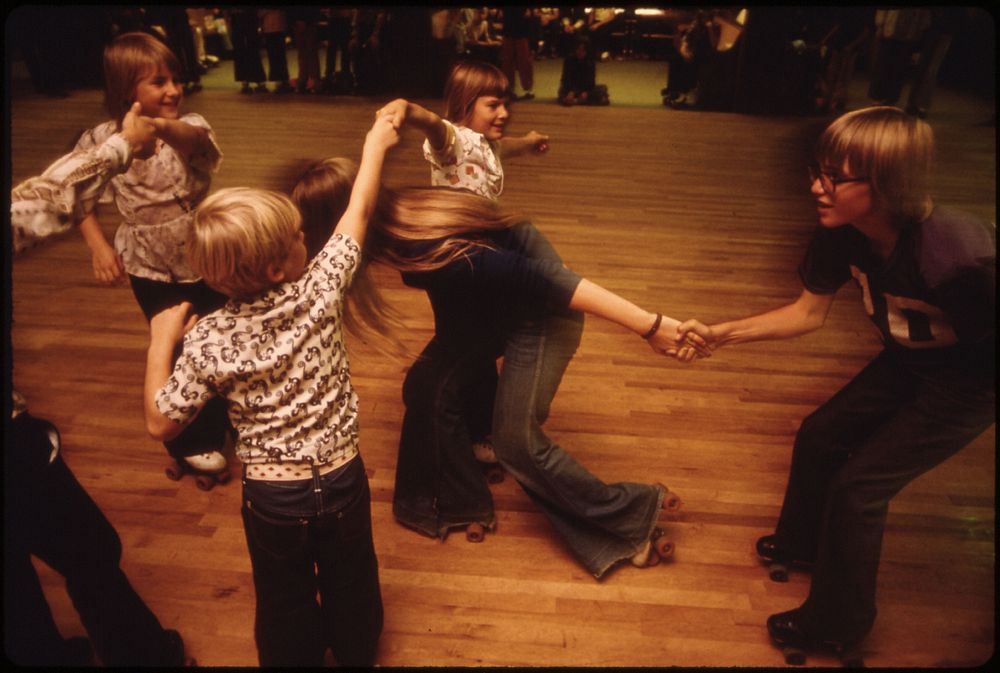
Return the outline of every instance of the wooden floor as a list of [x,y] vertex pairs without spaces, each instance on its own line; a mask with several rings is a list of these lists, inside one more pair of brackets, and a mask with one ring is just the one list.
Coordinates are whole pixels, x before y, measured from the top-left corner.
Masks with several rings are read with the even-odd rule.
[[[662,481],[681,494],[687,507],[666,527],[678,545],[675,562],[646,570],[623,566],[597,582],[573,560],[528,497],[510,479],[493,488],[500,526],[480,545],[458,535],[436,542],[399,527],[391,516],[391,500],[406,362],[386,360],[362,344],[350,342],[353,376],[361,399],[362,449],[373,487],[374,530],[387,615],[378,663],[395,666],[781,666],[784,659],[769,643],[763,624],[769,614],[797,606],[807,593],[808,577],[797,573],[788,584],[771,583],[752,551],[755,538],[772,530],[782,499],[793,436],[802,418],[852,377],[880,348],[854,289],[843,289],[824,330],[793,341],[744,345],[688,367],[655,357],[639,338],[591,318],[553,407],[547,431],[604,480]],[[718,321],[777,306],[798,295],[796,269],[815,220],[804,177],[808,149],[827,120],[631,108],[567,109],[537,101],[516,106],[510,133],[538,130],[552,135],[548,156],[507,161],[504,202],[530,215],[576,271],[642,305],[676,317]],[[147,330],[129,289],[101,287],[93,278],[88,250],[76,232],[16,259],[12,271],[14,379],[37,415],[54,420],[62,431],[65,459],[119,531],[124,545],[123,567],[165,626],[179,629],[200,665],[255,665],[253,588],[240,519],[238,482],[203,493],[191,480],[167,481],[164,451],[143,430],[141,392]],[[869,665],[897,667],[972,666],[993,654],[995,618],[995,429],[990,429],[963,452],[907,487],[892,503],[879,579],[879,619],[864,648]],[[280,187],[289,165],[333,155],[359,156],[363,134],[380,99],[240,96],[233,90],[200,92],[184,104],[214,124],[225,158],[213,188],[241,185]],[[939,200],[995,220],[995,131],[992,104],[941,93],[933,121],[941,147]],[[21,93],[11,100],[11,168],[14,181],[42,171],[84,129],[104,119],[97,91],[79,91],[62,101]],[[382,274],[388,296],[406,316],[408,344],[417,351],[430,336],[432,324],[426,299],[389,272]],[[392,185],[428,183],[417,136],[407,136],[390,161],[385,180]],[[37,564],[63,635],[83,634],[57,574]],[[103,219],[110,237],[118,218],[111,212]],[[816,656],[810,665],[832,665],[834,659]]]

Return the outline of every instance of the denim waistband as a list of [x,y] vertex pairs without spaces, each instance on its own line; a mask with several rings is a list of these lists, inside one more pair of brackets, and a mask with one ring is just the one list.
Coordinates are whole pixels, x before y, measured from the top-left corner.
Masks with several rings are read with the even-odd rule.
[[285,481],[268,481],[243,478],[243,498],[245,503],[253,509],[265,514],[288,517],[311,517],[340,510],[353,501],[366,478],[363,462],[359,454],[355,459],[332,471],[321,475],[315,467],[311,478]]

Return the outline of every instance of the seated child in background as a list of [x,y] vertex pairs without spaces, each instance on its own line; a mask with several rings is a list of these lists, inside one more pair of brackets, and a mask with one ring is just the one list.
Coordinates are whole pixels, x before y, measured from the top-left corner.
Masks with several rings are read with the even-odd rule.
[[[375,206],[384,154],[399,140],[390,115],[378,118],[366,137],[361,164],[347,208],[322,251],[308,264],[299,212],[286,196],[273,192],[241,188],[223,190],[206,199],[196,212],[189,247],[190,263],[210,286],[231,297],[224,307],[204,317],[188,316],[188,302],[165,310],[152,318],[144,397],[149,434],[164,440],[178,433],[215,396],[226,399],[229,416],[240,437],[235,451],[244,464],[242,513],[256,591],[255,637],[261,666],[321,666],[328,646],[340,665],[369,666],[373,664],[383,618],[377,563],[372,537],[368,480],[358,450],[358,399],[352,387],[341,325],[345,295],[356,270],[369,218]],[[171,373],[171,352],[183,338],[183,351]]]
[[596,85],[596,63],[590,51],[589,40],[585,37],[581,37],[575,42],[574,51],[564,60],[558,95],[559,102],[564,105],[571,106],[579,104],[600,105],[610,104],[606,85]]

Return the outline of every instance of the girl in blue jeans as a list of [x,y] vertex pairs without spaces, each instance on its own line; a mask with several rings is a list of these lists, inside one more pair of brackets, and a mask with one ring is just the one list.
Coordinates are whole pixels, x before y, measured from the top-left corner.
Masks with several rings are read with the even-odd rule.
[[[362,257],[400,269],[406,284],[427,290],[434,313],[435,334],[407,375],[403,391],[406,406],[397,465],[394,514],[401,523],[433,537],[472,523],[491,529],[495,523],[491,496],[471,449],[467,406],[468,389],[482,378],[477,368],[504,355],[493,420],[494,447],[504,468],[517,479],[550,520],[575,555],[595,577],[601,577],[613,564],[628,559],[640,567],[658,562],[653,543],[660,532],[656,524],[667,490],[660,484],[605,483],[590,473],[541,430],[562,376],[579,343],[584,312],[592,313],[639,333],[656,352],[690,362],[700,353],[694,345],[676,343],[676,321],[648,312],[568,270],[539,231],[489,199],[459,190],[433,187],[381,190]],[[325,174],[329,191],[296,189],[298,208],[309,213],[311,201],[332,202],[344,186],[336,163],[328,161],[314,167],[308,182],[319,185],[316,173]]]

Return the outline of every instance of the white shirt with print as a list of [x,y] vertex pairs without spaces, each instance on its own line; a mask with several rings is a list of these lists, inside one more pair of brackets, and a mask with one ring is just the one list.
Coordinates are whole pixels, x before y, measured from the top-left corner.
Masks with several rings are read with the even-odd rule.
[[431,185],[436,186],[445,186],[468,190],[496,201],[503,190],[503,171],[499,155],[500,147],[499,143],[488,141],[484,135],[465,127],[457,126],[446,120],[442,120],[447,128],[447,137],[443,149],[435,150],[431,147],[429,140],[425,140],[423,147],[424,156],[431,164]]
[[246,302],[231,300],[221,309],[201,318],[183,340],[183,351],[169,379],[155,396],[158,411],[177,422],[189,422],[213,395],[226,398],[229,418],[238,434],[237,455],[245,463],[300,463],[320,466],[353,458],[358,452],[358,398],[352,386],[342,326],[343,301],[361,255],[357,241],[335,233],[297,281],[286,282]]

